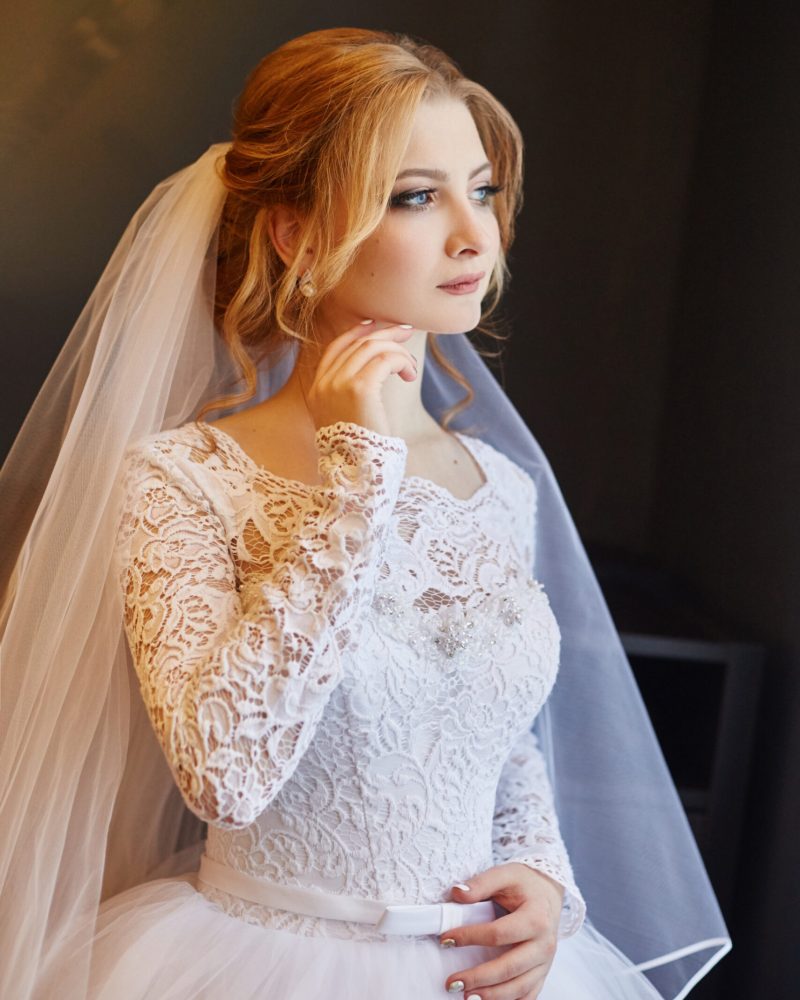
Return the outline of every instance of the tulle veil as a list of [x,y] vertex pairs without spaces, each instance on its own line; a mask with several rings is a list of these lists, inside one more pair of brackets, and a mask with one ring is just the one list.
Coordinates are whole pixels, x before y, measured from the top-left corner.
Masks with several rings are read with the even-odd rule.
[[[229,390],[237,377],[213,327],[212,311],[217,225],[226,192],[215,168],[228,144],[216,144],[190,165],[160,183],[136,212],[44,384],[0,474],[3,533],[0,620],[0,886],[0,995],[18,1000],[46,996],[48,974],[66,949],[78,956],[60,996],[77,999],[86,995],[92,922],[101,899],[146,879],[191,870],[199,853],[202,826],[182,803],[148,723],[138,691],[122,629],[122,599],[111,557],[121,506],[118,475],[128,445],[146,435],[191,420],[203,402]],[[646,974],[664,998],[679,999],[729,950],[730,940],[708,878],[606,605],[548,461],[465,333],[439,339],[446,354],[474,385],[475,401],[453,425],[477,434],[525,468],[538,486],[534,573],[546,588],[563,636],[556,689],[535,723],[552,781],[562,833],[595,928]],[[425,368],[422,399],[436,416],[460,397],[460,388],[432,361]],[[291,351],[261,371],[259,399],[274,393],[292,367]]]

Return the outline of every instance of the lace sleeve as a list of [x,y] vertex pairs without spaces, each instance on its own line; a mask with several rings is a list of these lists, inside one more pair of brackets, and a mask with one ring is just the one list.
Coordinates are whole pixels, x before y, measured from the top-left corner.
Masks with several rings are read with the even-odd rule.
[[142,448],[128,464],[125,480],[127,502],[117,547],[125,602],[125,627],[146,708],[186,804],[201,818],[219,827],[240,828],[252,823],[289,778],[309,744],[328,698],[342,677],[341,654],[351,640],[347,627],[371,589],[385,532],[402,479],[407,449],[403,439],[384,437],[355,424],[336,423],[317,432],[322,486],[282,495],[279,481],[270,494],[270,566],[238,584],[224,527],[208,499],[168,456]]
[[563,886],[565,890],[558,937],[569,937],[580,929],[586,913],[585,901],[575,883],[566,848],[560,836],[551,787],[546,773],[545,762],[534,733],[528,730],[515,743],[504,765],[496,795],[493,831],[493,844],[495,863],[520,862],[548,876]]

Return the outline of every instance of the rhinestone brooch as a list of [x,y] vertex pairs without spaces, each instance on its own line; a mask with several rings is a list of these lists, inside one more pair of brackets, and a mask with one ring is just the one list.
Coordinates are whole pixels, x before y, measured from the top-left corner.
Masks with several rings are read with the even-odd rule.
[[[411,646],[427,658],[436,662],[448,672],[466,663],[474,656],[483,660],[488,652],[498,641],[499,626],[510,628],[523,623],[523,606],[514,594],[491,595],[479,606],[467,609],[459,600],[432,611],[422,611],[411,599],[396,593],[383,591],[376,594],[372,603],[374,609],[397,632],[404,636]],[[525,582],[527,589],[537,594],[543,594],[543,586],[537,581],[531,579]]]

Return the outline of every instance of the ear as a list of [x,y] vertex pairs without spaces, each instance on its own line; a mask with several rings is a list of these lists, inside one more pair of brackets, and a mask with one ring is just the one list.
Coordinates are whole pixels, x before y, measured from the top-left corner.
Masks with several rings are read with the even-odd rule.
[[[300,220],[296,211],[287,206],[279,205],[271,211],[268,223],[268,233],[271,241],[280,257],[287,266],[294,262],[296,251],[296,244],[300,229]],[[306,253],[309,265],[313,257],[313,248],[307,248]]]

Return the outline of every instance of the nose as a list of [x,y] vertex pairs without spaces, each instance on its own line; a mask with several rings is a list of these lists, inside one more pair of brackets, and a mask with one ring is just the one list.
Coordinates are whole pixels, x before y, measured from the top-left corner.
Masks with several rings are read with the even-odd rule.
[[473,202],[468,200],[453,206],[451,220],[446,242],[446,251],[450,257],[457,257],[463,253],[476,256],[484,255],[491,250],[497,231],[497,220],[490,207],[478,206]]

